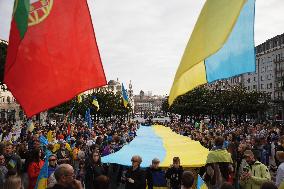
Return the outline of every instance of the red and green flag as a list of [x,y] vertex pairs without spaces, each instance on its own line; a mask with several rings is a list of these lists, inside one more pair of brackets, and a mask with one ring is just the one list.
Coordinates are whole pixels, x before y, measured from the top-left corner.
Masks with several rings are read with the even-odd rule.
[[106,84],[106,80],[96,40],[87,0],[31,0],[16,0],[15,2],[10,34],[8,52],[5,67],[4,81],[14,96],[21,105],[29,117],[43,111],[60,104],[87,90],[102,86]]

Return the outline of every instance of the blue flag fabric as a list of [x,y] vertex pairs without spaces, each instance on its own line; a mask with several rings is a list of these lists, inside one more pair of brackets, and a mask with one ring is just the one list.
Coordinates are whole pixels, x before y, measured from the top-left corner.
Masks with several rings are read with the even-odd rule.
[[47,138],[42,135],[39,137],[40,144],[43,146],[44,146],[48,145],[48,141]]
[[198,175],[197,185],[197,189],[208,189],[202,178],[201,179],[200,175]]
[[128,97],[126,89],[125,90],[124,86],[122,82],[122,91],[123,103],[125,107],[127,107],[128,101]]
[[35,189],[46,189],[47,187],[48,171],[48,160],[50,155],[52,155],[52,154],[48,149],[46,152],[45,162],[43,166],[40,171],[39,175],[37,179],[37,183],[36,184]]
[[93,126],[92,121],[92,120],[90,112],[90,108],[89,107],[86,111],[85,116],[85,120],[87,123],[89,128],[92,128],[92,124]]

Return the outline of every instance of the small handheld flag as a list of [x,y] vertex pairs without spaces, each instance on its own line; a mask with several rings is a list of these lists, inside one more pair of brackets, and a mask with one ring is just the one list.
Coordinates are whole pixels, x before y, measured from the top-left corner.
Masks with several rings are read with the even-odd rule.
[[67,123],[67,120],[68,118],[71,114],[75,106],[74,104],[73,106],[67,113],[64,119],[64,123]]
[[39,138],[40,144],[44,146],[48,145],[48,142],[47,138],[45,138],[42,134]]
[[78,103],[82,103],[82,94],[79,94],[77,97],[77,99]]
[[123,83],[122,86],[122,91],[123,103],[126,108],[127,106],[129,102],[128,103],[128,98],[127,91],[125,89]]
[[99,109],[99,104],[97,99],[95,95],[93,98],[93,100],[92,104],[97,107],[97,112]]
[[89,107],[86,111],[85,116],[85,120],[87,123],[89,128],[92,128],[92,121],[90,112],[90,108]]
[[207,187],[203,180],[200,176],[199,174],[198,176],[197,185],[197,189],[207,189]]
[[46,152],[46,157],[45,162],[43,166],[40,171],[39,175],[37,179],[37,183],[36,184],[35,189],[45,189],[47,188],[48,172],[48,161],[49,157],[52,153],[48,150]]

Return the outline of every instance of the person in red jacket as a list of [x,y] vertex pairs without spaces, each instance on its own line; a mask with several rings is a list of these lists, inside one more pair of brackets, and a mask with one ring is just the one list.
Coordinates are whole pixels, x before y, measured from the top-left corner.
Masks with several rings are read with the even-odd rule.
[[32,152],[32,154],[33,160],[29,163],[28,168],[29,185],[28,189],[34,189],[36,185],[37,179],[41,169],[44,164],[44,161],[40,159],[41,155],[41,150],[37,149],[34,149]]

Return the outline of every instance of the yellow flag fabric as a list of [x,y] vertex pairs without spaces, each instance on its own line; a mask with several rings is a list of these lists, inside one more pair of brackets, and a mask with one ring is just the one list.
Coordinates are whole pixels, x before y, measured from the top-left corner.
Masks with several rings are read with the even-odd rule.
[[165,149],[166,153],[166,157],[164,159],[160,164],[161,167],[168,167],[174,162],[172,162],[174,157],[179,157],[181,161],[182,166],[187,167],[200,167],[205,165],[206,164],[206,160],[209,150],[202,146],[198,141],[190,140],[189,137],[182,136],[175,133],[171,131],[170,127],[165,127],[161,125],[154,125],[153,127],[155,131],[156,135],[157,135],[163,139],[163,145]]
[[284,189],[284,182],[283,180],[278,188],[279,189]]
[[92,104],[97,107],[97,111],[99,111],[99,105],[98,101],[96,97],[94,97],[93,100]]
[[214,150],[209,152],[206,163],[211,163],[224,162],[233,163],[231,156],[231,155],[227,150],[223,149],[221,150]]
[[[53,153],[59,150],[60,148],[60,144],[58,143],[56,143],[53,147],[52,151]],[[70,152],[72,152],[71,146],[67,143],[66,142],[65,148]]]
[[82,102],[82,94],[80,94],[77,96],[77,100],[79,104],[80,103]]
[[170,93],[169,100],[169,104],[171,105],[176,97],[180,95],[184,94],[198,86],[207,82],[206,77],[204,61],[206,58],[215,53],[224,45],[228,38],[234,26],[243,7],[247,0],[207,0],[200,14],[194,29],[184,52],[182,59],[177,71],[175,77]]
[[52,142],[53,140],[53,133],[51,130],[49,132],[48,130],[47,137],[48,142]]

